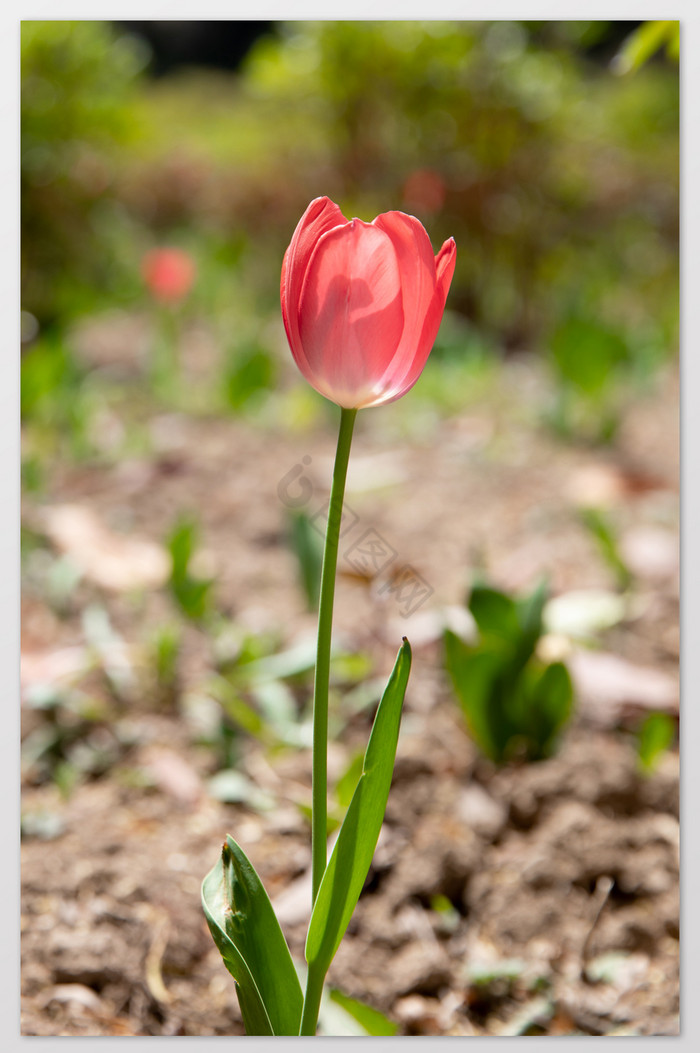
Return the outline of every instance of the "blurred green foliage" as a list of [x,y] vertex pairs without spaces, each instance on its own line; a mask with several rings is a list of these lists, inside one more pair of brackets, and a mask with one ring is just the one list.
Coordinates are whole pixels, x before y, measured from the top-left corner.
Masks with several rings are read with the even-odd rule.
[[177,700],[179,688],[179,666],[182,642],[182,630],[175,622],[160,625],[154,630],[147,644],[147,665],[151,680],[148,685],[157,705],[173,708]]
[[[608,40],[618,40],[607,21],[286,21],[256,43],[237,75],[185,70],[151,81],[143,46],[108,22],[24,21],[22,29],[22,306],[39,320],[41,339],[50,323],[63,332],[78,315],[111,305],[153,312],[139,272],[143,252],[157,244],[180,244],[197,260],[198,280],[183,313],[183,326],[206,324],[220,350],[216,374],[199,394],[187,382],[180,408],[256,414],[265,420],[315,420],[288,390],[277,348],[281,349],[278,288],[281,257],[309,199],[325,192],[347,212],[367,219],[392,207],[412,212],[424,222],[436,247],[451,234],[458,242],[458,260],[444,325],[419,392],[442,413],[462,407],[484,362],[516,349],[542,353],[551,368],[557,394],[549,417],[563,435],[609,441],[615,434],[621,406],[675,351],[678,333],[678,67],[668,50],[679,23],[644,23],[621,48],[636,72],[619,77],[620,61],[600,61]],[[48,391],[79,386],[75,372],[51,382],[46,371]],[[152,377],[145,381],[156,402],[169,401]],[[266,410],[268,396],[282,389],[285,401]]]
[[183,516],[177,522],[168,536],[166,546],[171,558],[171,571],[169,581],[170,591],[181,611],[188,618],[194,621],[201,621],[212,613],[212,592],[213,580],[202,578],[192,573],[191,564],[196,551],[198,536],[198,528],[195,520],[187,516]]
[[[312,737],[312,693],[315,658],[315,641],[312,636],[287,649],[280,650],[280,637],[276,634],[240,634],[232,622],[223,629],[216,648],[217,672],[202,685],[202,696],[215,703],[208,741],[222,756],[225,747],[230,763],[240,736],[252,736],[272,752],[288,747],[310,747]],[[366,653],[351,654],[334,650],[331,660],[331,691],[334,698],[329,719],[332,736],[341,736],[349,722],[378,701],[384,682],[369,682],[373,662]],[[337,810],[330,822],[339,823],[337,811],[346,807],[360,775],[354,759],[336,787]],[[358,688],[368,688],[373,687],[359,706],[353,695]]]
[[92,392],[85,378],[85,371],[76,360],[62,335],[49,329],[22,355],[20,408],[22,423],[32,425],[31,442],[25,433],[23,456],[29,466],[34,465],[33,471],[36,485],[41,485],[41,467],[57,455],[66,455],[79,459],[91,454],[90,421],[92,410]]
[[622,555],[615,530],[608,518],[600,509],[590,507],[581,509],[581,521],[588,530],[595,541],[602,557],[615,575],[618,587],[623,591],[629,588],[632,583],[633,576]]
[[318,609],[323,558],[323,540],[308,514],[301,510],[290,510],[288,514],[288,530],[289,544],[297,559],[300,581],[305,597],[308,610],[312,611]]
[[115,161],[133,138],[130,102],[146,57],[136,41],[114,33],[107,22],[65,21],[23,21],[21,28],[21,149],[22,307],[46,323],[74,315],[81,293],[95,286],[114,290],[114,246],[122,213],[114,191]]
[[615,380],[622,382],[630,362],[630,348],[620,332],[591,316],[572,314],[559,323],[551,334],[550,349],[553,366],[559,382],[558,401],[554,422],[564,433],[588,430],[594,439],[605,440],[613,438],[618,424],[614,401],[616,393]]
[[[36,344],[22,362],[20,407],[22,419],[32,418],[53,421],[57,413],[68,410],[68,405],[62,403],[60,395],[69,396],[70,392],[78,385],[80,378],[76,365],[63,343],[55,339],[47,339]],[[71,401],[66,397],[65,403]]]
[[260,395],[273,387],[278,373],[276,360],[265,346],[253,344],[239,348],[227,358],[224,369],[224,389],[227,406],[236,411],[255,401]]
[[572,714],[573,690],[568,670],[562,662],[544,663],[535,654],[537,643],[544,630],[542,617],[547,594],[545,585],[538,586],[531,595],[518,599],[483,584],[476,584],[471,591],[468,605],[478,628],[479,639],[476,644],[467,643],[449,629],[445,633],[445,665],[464,715],[470,735],[483,754],[498,764],[517,759],[533,761],[547,757],[554,752],[561,732]]
[[670,59],[678,61],[680,57],[680,23],[675,20],[658,20],[645,22],[629,36],[624,45],[616,57],[614,65],[618,73],[625,73],[637,70],[647,62],[662,48]]
[[662,356],[675,336],[675,285],[677,274],[678,86],[676,70],[649,67],[627,82],[583,59],[571,40],[552,39],[543,46],[537,34],[518,22],[305,22],[285,25],[282,38],[261,40],[247,63],[246,81],[264,103],[295,130],[293,143],[284,138],[277,162],[297,174],[298,205],[323,190],[367,217],[390,206],[414,211],[428,225],[435,244],[453,234],[460,248],[450,304],[509,347],[550,339],[573,318],[581,325],[605,327],[632,357],[651,343]]
[[52,780],[64,795],[68,795],[79,781],[103,774],[119,761],[125,749],[125,743],[110,707],[101,700],[76,688],[60,689],[36,684],[24,704],[40,713],[42,718],[22,742],[21,762],[24,775],[37,785]]
[[637,745],[638,759],[641,770],[646,774],[650,774],[657,768],[662,756],[671,746],[676,736],[676,722],[668,713],[656,712],[648,715],[640,725],[637,736]]

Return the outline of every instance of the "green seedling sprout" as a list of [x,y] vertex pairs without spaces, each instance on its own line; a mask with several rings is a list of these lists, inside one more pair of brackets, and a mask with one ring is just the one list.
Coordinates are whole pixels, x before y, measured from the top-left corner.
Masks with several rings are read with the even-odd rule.
[[517,599],[484,584],[476,584],[472,589],[468,605],[480,634],[477,644],[467,643],[449,629],[445,633],[445,666],[464,715],[469,733],[482,753],[498,765],[516,759],[537,760],[549,756],[555,751],[560,733],[572,715],[573,689],[568,670],[562,662],[544,663],[536,655],[537,644],[543,632],[543,610],[548,592],[543,582],[528,596]]

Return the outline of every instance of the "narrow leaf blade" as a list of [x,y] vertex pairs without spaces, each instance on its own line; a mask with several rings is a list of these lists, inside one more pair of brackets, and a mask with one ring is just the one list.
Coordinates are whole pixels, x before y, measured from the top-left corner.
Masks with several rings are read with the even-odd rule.
[[248,1034],[286,1036],[298,1035],[302,1009],[303,997],[297,974],[289,950],[266,892],[252,865],[235,841],[228,835],[220,861],[205,879],[202,890],[204,911],[213,937],[224,959],[225,964],[236,980],[241,1009]]
[[514,671],[523,669],[534,653],[543,629],[543,611],[548,595],[548,587],[546,579],[542,579],[535,588],[531,595],[515,602],[520,626],[520,634],[515,648],[513,660]]
[[328,996],[330,1001],[337,1005],[349,1015],[359,1026],[357,1030],[359,1034],[374,1036],[395,1036],[398,1030],[398,1025],[391,1021],[383,1014],[359,1000],[351,998],[337,989],[331,989]]
[[360,894],[371,863],[383,819],[391,783],[402,707],[411,666],[411,649],[405,638],[393,670],[379,705],[365,755],[363,770],[340,831],[314,905],[306,942],[306,959],[310,966],[327,969],[342,939]]
[[226,967],[235,980],[237,994],[247,1035],[273,1036],[274,1032],[260,994],[246,962],[232,938],[227,933],[225,920],[228,909],[223,861],[221,857],[218,862],[205,878],[202,887],[202,904],[211,935],[222,957]]

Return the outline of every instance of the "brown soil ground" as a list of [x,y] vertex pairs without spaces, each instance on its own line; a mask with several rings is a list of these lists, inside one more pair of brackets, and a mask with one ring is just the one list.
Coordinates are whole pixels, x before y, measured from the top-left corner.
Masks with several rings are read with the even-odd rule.
[[[380,678],[388,672],[403,632],[414,644],[414,660],[386,819],[364,893],[328,977],[333,986],[384,1011],[406,1035],[678,1034],[678,755],[671,748],[651,776],[639,772],[633,731],[649,707],[677,712],[678,568],[653,549],[653,537],[676,537],[678,517],[677,376],[628,410],[617,444],[606,451],[563,444],[510,412],[533,375],[516,362],[506,368],[501,406],[468,412],[438,424],[427,443],[390,434],[380,412],[360,416],[347,501],[363,529],[374,529],[434,590],[421,610],[402,618],[396,594],[358,576],[342,558],[335,627],[349,649],[367,651]],[[219,763],[212,748],[198,743],[180,700],[157,701],[140,690],[110,703],[110,717],[96,734],[108,761],[65,796],[30,763],[23,780],[22,911],[23,1035],[222,1035],[244,1033],[233,987],[204,922],[198,891],[228,831],[242,844],[269,890],[294,956],[301,961],[308,913],[309,824],[295,803],[310,796],[309,750],[266,751],[251,737],[239,741],[238,769],[276,802],[271,810],[214,801],[205,784]],[[196,509],[221,611],[255,632],[282,627],[285,646],[314,631],[315,616],[306,612],[286,534],[286,510],[276,494],[280,478],[308,455],[315,488],[308,510],[322,506],[334,444],[329,433],[301,437],[227,421],[169,415],[152,422],[158,454],[110,466],[74,465],[56,472],[42,508],[27,497],[24,518],[34,526],[56,504],[79,504],[113,532],[162,542],[178,510]],[[546,569],[554,593],[615,584],[576,511],[586,500],[606,506],[628,548],[635,571],[633,603],[625,619],[600,637],[599,646],[637,674],[616,687],[597,681],[584,655],[577,712],[557,755],[546,761],[497,769],[476,754],[441,667],[436,611],[462,603],[475,565],[504,587],[528,587]],[[86,642],[80,612],[98,599],[128,647],[140,682],[139,654],[147,630],[173,615],[166,590],[103,590],[86,576],[60,615],[30,586],[23,600],[23,651],[35,664]],[[192,625],[184,637],[179,700],[197,689],[212,667],[211,643]],[[330,751],[330,772],[338,773],[367,739],[372,713],[359,707]],[[26,705],[24,740],[49,719]],[[642,527],[652,546],[639,556]],[[92,690],[106,694],[96,673]]]

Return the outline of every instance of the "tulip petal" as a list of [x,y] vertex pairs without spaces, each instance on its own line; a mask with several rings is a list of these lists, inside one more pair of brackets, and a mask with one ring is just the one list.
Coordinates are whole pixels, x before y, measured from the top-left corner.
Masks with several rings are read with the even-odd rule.
[[343,226],[331,229],[320,238],[307,267],[298,308],[298,331],[313,385],[329,398],[348,408],[358,407],[376,396],[382,376],[394,356],[404,329],[404,313],[402,303],[401,276],[395,250],[387,234],[373,225],[355,219]]
[[[420,341],[426,315],[433,299],[436,285],[436,269],[432,246],[424,227],[415,217],[396,211],[379,215],[373,222],[389,236],[396,252],[401,278],[404,313],[404,329],[400,343],[383,379],[392,388],[404,377],[411,367],[416,356],[421,352]],[[428,347],[423,362],[429,352]]]
[[436,265],[437,283],[441,290],[442,304],[443,310],[446,301],[455,268],[456,260],[456,244],[453,238],[449,238],[442,246],[436,258]]
[[399,390],[383,401],[389,402],[394,400],[407,392],[418,380],[435,341],[442,319],[445,305],[456,263],[456,245],[454,239],[450,238],[443,245],[436,259],[437,280],[432,300],[425,315],[421,334],[418,343],[418,350],[402,382]]
[[311,202],[298,223],[283,259],[281,278],[281,306],[284,325],[293,355],[298,363],[303,354],[299,334],[296,308],[298,304],[304,277],[312,254],[320,237],[329,230],[348,222],[339,207],[327,197],[318,197]]

